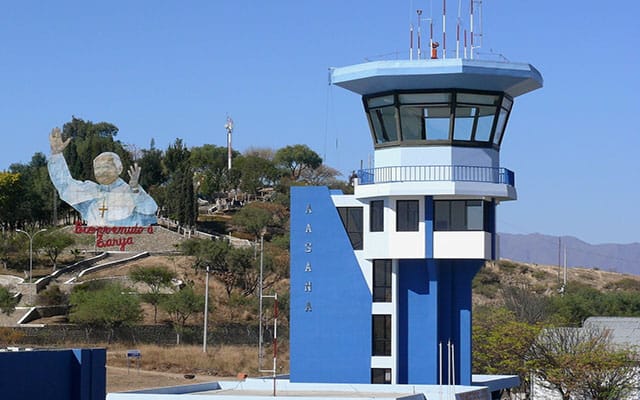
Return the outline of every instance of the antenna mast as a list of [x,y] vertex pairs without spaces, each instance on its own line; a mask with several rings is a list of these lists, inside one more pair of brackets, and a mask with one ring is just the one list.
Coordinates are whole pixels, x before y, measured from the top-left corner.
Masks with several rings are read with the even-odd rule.
[[423,10],[419,9],[415,12],[417,12],[418,20],[418,24],[417,43],[417,51],[418,59],[421,59],[421,19],[422,11]]
[[227,116],[226,122],[224,126],[227,132],[227,137],[228,159],[228,170],[231,170],[232,162],[232,134],[234,126],[234,123],[231,117]]

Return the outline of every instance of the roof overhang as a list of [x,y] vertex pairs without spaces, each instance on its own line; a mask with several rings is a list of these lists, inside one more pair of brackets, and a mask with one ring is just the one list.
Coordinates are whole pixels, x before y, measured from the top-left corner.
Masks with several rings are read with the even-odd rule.
[[543,79],[539,71],[530,64],[463,59],[438,59],[434,60],[414,60],[376,61],[344,67],[332,68],[330,72],[330,83],[359,94],[364,95],[402,90],[465,89],[474,90],[504,92],[514,97],[524,94],[542,87]]

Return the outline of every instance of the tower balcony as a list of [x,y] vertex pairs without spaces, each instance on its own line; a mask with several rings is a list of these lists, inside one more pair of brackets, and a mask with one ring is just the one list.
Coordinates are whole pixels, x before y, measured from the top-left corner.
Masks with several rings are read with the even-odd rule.
[[384,196],[422,195],[461,196],[483,196],[495,198],[502,200],[515,200],[517,197],[515,189],[515,175],[513,171],[500,167],[473,166],[463,165],[418,165],[414,166],[388,166],[358,170],[357,175],[357,181],[355,192],[356,198],[366,198]]

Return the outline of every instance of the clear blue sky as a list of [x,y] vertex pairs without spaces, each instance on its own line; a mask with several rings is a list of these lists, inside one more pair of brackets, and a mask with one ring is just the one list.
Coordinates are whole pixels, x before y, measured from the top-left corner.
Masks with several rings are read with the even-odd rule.
[[[176,1],[148,0],[95,2],[61,0],[56,2],[28,1],[5,3],[0,16],[0,118],[3,126],[0,171],[16,161],[26,163],[37,150],[49,154],[47,132],[76,116],[93,122],[108,121],[119,127],[118,140],[146,149],[152,138],[162,150],[179,137],[190,147],[209,143],[225,146],[224,124],[227,113],[235,120],[234,147],[242,152],[251,146],[276,148],[304,142],[323,156],[326,163],[347,174],[374,153],[359,96],[328,85],[328,67],[355,64],[387,54],[389,59],[408,57],[408,25],[417,7],[440,22],[441,1],[380,0],[268,1],[229,0]],[[543,73],[545,88],[517,99],[501,152],[501,165],[515,171],[519,200],[500,205],[498,218],[500,232],[573,235],[591,243],[640,242],[640,131],[637,122],[640,111],[640,22],[640,3],[628,0],[618,2],[508,1],[484,0],[484,46],[480,52],[501,54],[511,61],[531,63]],[[453,38],[457,1],[448,0],[448,38]]]

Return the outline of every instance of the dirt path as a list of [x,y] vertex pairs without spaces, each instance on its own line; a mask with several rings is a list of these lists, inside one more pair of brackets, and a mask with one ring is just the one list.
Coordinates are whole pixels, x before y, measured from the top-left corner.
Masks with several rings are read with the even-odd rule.
[[133,390],[171,386],[184,385],[217,381],[221,379],[219,377],[205,376],[196,376],[192,379],[186,379],[183,374],[140,370],[136,370],[135,367],[128,369],[124,367],[117,367],[107,366],[107,393],[129,391]]

